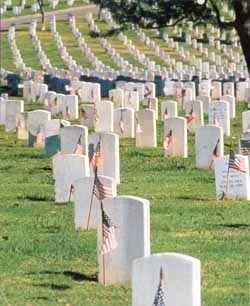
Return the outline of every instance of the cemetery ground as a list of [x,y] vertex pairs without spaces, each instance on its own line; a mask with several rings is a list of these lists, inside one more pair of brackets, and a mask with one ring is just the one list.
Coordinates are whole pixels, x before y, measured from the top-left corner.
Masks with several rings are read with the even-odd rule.
[[[45,159],[43,150],[27,146],[26,141],[17,140],[14,133],[5,133],[3,127],[0,127],[0,175],[1,181],[0,190],[1,194],[0,209],[0,305],[27,305],[116,306],[130,306],[131,290],[129,286],[106,286],[97,283],[96,231],[75,232],[73,217],[73,203],[55,205],[51,160]],[[162,139],[163,123],[158,122],[158,146],[154,149],[135,149],[135,140],[120,139],[121,169],[121,183],[118,187],[118,194],[139,196],[150,200],[151,220],[151,252],[177,252],[187,254],[200,259],[202,267],[202,306],[247,306],[249,297],[247,293],[249,229],[249,201],[215,200],[214,171],[195,170],[194,137],[189,134],[189,155],[187,159],[163,157]],[[241,114],[245,107],[242,103],[237,103],[237,117],[231,121],[232,135],[236,137],[241,131]],[[26,111],[42,108],[38,105],[26,103],[24,107]],[[229,150],[231,138],[227,137],[225,141],[225,155]],[[237,146],[235,137],[235,151]]]

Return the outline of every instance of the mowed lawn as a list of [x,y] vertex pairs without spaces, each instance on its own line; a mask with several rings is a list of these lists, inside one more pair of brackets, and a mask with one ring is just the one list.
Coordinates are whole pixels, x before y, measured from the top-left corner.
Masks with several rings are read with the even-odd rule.
[[[131,305],[131,290],[129,286],[105,286],[97,283],[96,231],[76,232],[73,223],[73,203],[58,206],[54,202],[54,196],[51,160],[45,159],[43,149],[29,148],[26,142],[17,140],[14,133],[5,133],[2,126],[0,132],[0,177],[1,181],[0,222],[1,233],[0,238],[0,305],[25,305],[120,306]],[[121,183],[118,188],[118,195],[133,195],[143,197],[150,200],[151,214],[151,243],[152,253],[161,252],[177,252],[191,255],[201,260],[202,274],[202,306],[208,306],[244,306],[248,306],[249,222],[249,201],[215,201],[214,171],[200,171],[195,169],[194,156],[194,136],[189,135],[189,155],[188,159],[172,158],[167,159],[163,157],[162,142],[162,123],[158,121],[158,147],[154,149],[136,149],[134,140],[121,140],[120,145],[121,167]],[[239,135],[241,128],[241,113],[244,109],[243,104],[237,104],[237,118],[232,120],[233,136]],[[226,138],[225,149],[227,153],[231,138]],[[26,103],[25,110],[39,108]]]

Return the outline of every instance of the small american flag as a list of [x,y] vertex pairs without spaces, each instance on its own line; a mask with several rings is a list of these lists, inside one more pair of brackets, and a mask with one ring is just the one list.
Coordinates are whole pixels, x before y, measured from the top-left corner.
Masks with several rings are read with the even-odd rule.
[[79,89],[78,87],[75,91],[75,94],[80,98],[81,98],[82,90],[80,86]]
[[148,109],[152,109],[153,108],[152,101],[149,97],[148,102],[148,106],[147,104]]
[[121,135],[122,134],[124,134],[125,130],[124,122],[122,118],[121,118],[119,122],[119,127]]
[[215,147],[212,154],[212,158],[213,160],[217,158],[218,158],[219,154],[218,150],[218,146],[220,141],[220,139],[219,137],[216,143]]
[[194,110],[193,112],[193,108],[192,108],[189,113],[187,117],[186,116],[187,122],[188,123],[189,123],[196,119],[196,116]]
[[169,118],[168,111],[167,107],[166,106],[164,113],[164,120],[168,119]]
[[66,110],[65,117],[66,120],[71,120],[72,116],[72,115],[69,109],[69,106],[66,106]]
[[160,274],[160,280],[156,294],[154,299],[153,306],[164,306],[166,305],[165,302],[163,287],[163,271],[161,267]]
[[100,141],[99,141],[96,146],[96,149],[92,152],[90,152],[90,162],[94,167],[98,167],[97,166],[102,156],[101,151],[101,146]]
[[112,188],[106,185],[101,183],[100,179],[98,178],[97,171],[97,167],[95,170],[95,177],[94,181],[93,192],[96,197],[98,200],[102,200],[106,198],[112,198],[113,196]]
[[129,91],[128,101],[128,105],[132,105],[132,100],[131,93]]
[[49,106],[48,98],[45,98],[44,101],[44,106],[47,107]]
[[100,251],[101,255],[104,255],[108,253],[112,250],[117,248],[118,244],[118,243],[116,239],[116,228],[109,217],[102,208],[102,237],[103,239],[101,249]]
[[99,119],[99,112],[98,114],[96,107],[94,110],[94,119],[96,123]]
[[58,107],[58,100],[56,96],[53,102],[53,107]]
[[240,151],[242,155],[246,156],[250,156],[250,140],[240,140],[240,147],[241,147]]
[[43,144],[44,136],[44,134],[41,128],[39,127],[36,137],[36,145],[38,145],[38,146]]
[[163,145],[165,150],[167,150],[169,146],[169,145],[173,143],[173,134],[171,129],[165,137]]
[[82,154],[84,153],[83,150],[84,152],[83,148],[83,144],[82,146],[81,141],[82,135],[80,135],[77,143],[74,149],[73,155],[74,154]]
[[151,96],[152,90],[149,90],[151,89],[147,86],[145,88],[145,92],[144,97],[148,97],[150,94]]
[[243,166],[240,160],[238,159],[233,151],[234,150],[230,150],[229,157],[229,169],[234,169],[241,172],[246,173],[246,171]]
[[91,96],[92,101],[93,99],[94,101],[95,96],[94,95],[94,91],[92,87],[90,94]]
[[81,111],[82,117],[85,121],[86,120],[88,119],[88,115],[86,111],[83,109]]

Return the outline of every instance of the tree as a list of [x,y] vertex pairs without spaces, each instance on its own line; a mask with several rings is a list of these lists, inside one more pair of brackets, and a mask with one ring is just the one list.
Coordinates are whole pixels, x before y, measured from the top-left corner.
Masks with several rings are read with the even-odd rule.
[[[185,20],[193,21],[196,24],[206,24],[210,23],[218,25],[222,29],[235,29],[238,34],[249,72],[250,74],[250,0],[195,0],[94,0],[93,2],[109,9],[114,16],[113,16],[120,24],[135,23],[144,28],[160,28],[173,26]],[[233,9],[236,17],[232,20],[226,21],[223,20],[221,10],[223,4],[227,4],[230,9]]]
[[44,32],[45,28],[45,15],[43,7],[44,5],[43,0],[37,0],[37,2],[39,6],[40,11],[42,20],[42,29]]

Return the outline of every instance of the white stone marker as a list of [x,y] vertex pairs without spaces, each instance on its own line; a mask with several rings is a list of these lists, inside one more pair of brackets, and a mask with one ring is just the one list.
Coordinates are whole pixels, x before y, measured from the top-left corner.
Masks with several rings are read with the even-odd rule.
[[211,100],[210,96],[205,96],[199,95],[201,96],[197,96],[197,100],[202,101],[203,105],[203,112],[204,114],[208,114],[208,109],[211,102]]
[[135,112],[139,110],[139,93],[135,91],[125,91],[124,96],[124,107],[129,108],[133,108]]
[[195,133],[197,129],[198,128],[203,125],[204,125],[203,106],[202,101],[196,100],[194,101],[189,101],[185,103],[185,110],[187,122],[187,126],[188,130],[192,133]]
[[103,202],[103,209],[116,227],[115,230],[116,239],[118,244],[117,248],[102,256],[100,252],[103,240],[102,220],[101,211],[99,211],[98,218],[98,226],[97,251],[99,272],[98,275],[98,281],[107,284],[125,284],[130,283],[132,274],[132,264],[133,260],[141,257],[150,255],[150,212],[149,201],[138,197],[128,196],[121,196],[111,199],[105,199]]
[[5,125],[6,119],[6,100],[2,97],[0,97],[0,125]]
[[[177,156],[185,158],[187,158],[188,154],[187,137],[187,121],[185,118],[179,117],[171,117],[173,118],[169,118],[164,121],[164,141],[165,157],[170,156],[177,157]],[[172,140],[169,141],[169,137],[171,138],[172,136]]]
[[249,169],[249,161],[247,156],[235,154],[236,158],[245,172],[240,171],[235,169],[229,168],[229,155],[224,156],[215,160],[215,169],[216,189],[216,193],[217,199],[223,199],[224,197],[228,198],[237,199],[243,199],[250,200],[250,192]]
[[56,153],[60,151],[61,147],[60,142],[60,129],[66,126],[70,126],[70,122],[65,120],[59,119],[54,119],[47,121],[47,122],[45,126],[45,154],[47,158],[49,158],[56,154]]
[[124,90],[120,88],[115,89],[111,90],[109,92],[109,100],[113,102],[114,104],[114,109],[118,108],[122,108],[124,105]]
[[5,119],[6,117],[5,126],[5,131],[8,132],[15,132],[16,130],[16,116],[20,113],[24,111],[24,101],[22,100],[8,100],[6,101],[5,112],[6,110]]
[[156,124],[155,116],[155,112],[151,110],[144,110],[136,112],[135,117],[136,117],[135,128],[136,143],[136,147],[156,147],[157,145]]
[[118,134],[122,138],[133,138],[135,137],[134,118],[134,110],[131,108],[118,108],[114,110],[114,132]]
[[45,127],[47,123],[51,118],[51,113],[45,110],[37,110],[29,112],[28,117],[28,128],[29,136],[28,138],[29,146],[34,146],[34,145],[42,147],[44,147],[45,141]]
[[244,101],[246,98],[246,89],[250,87],[249,86],[248,82],[238,82],[236,86],[236,92],[237,100],[242,101]]
[[215,159],[224,156],[224,145],[223,128],[212,125],[205,125],[207,126],[202,126],[197,129],[196,134],[195,142],[196,154],[196,167],[199,169],[208,169],[213,168]]
[[93,128],[95,124],[95,116],[96,112],[95,110],[95,106],[90,104],[83,104],[82,106],[81,104],[80,115],[80,124],[89,128]]
[[223,131],[226,136],[230,136],[230,123],[229,106],[229,102],[225,101],[213,101],[209,106],[208,114],[209,118],[209,124],[213,124],[219,126],[223,127]]
[[213,83],[212,81],[212,90],[211,94],[212,98],[213,99],[215,100],[220,99],[220,98],[222,94],[222,87],[221,82],[214,81]]
[[163,101],[161,104],[161,120],[163,121],[168,118],[172,117],[176,117],[178,116],[178,112],[177,103],[176,101]]
[[67,126],[62,128],[60,132],[61,148],[61,153],[64,154],[79,154],[88,155],[88,128],[84,126],[78,125],[70,125],[72,126]]
[[229,95],[235,97],[234,83],[232,82],[225,82],[223,85],[223,95]]
[[65,98],[65,102],[63,110],[63,118],[66,120],[72,120],[77,119],[79,118],[78,109],[78,96],[74,95],[66,95]]
[[90,166],[91,175],[94,176],[93,166],[91,160],[92,154],[93,156],[93,151],[96,151],[96,146],[100,141],[100,149],[101,155],[100,162],[98,165],[98,175],[101,175],[113,178],[118,185],[120,182],[120,165],[119,142],[119,136],[114,133],[110,133],[104,132],[102,133],[94,133],[89,135],[89,141],[88,150],[89,154]]
[[89,164],[87,156],[74,154],[63,154],[57,153],[53,158],[53,177],[55,181],[55,186],[54,184],[55,192],[55,203],[64,203],[69,201],[71,186],[75,181],[81,178],[89,175]]
[[250,110],[247,111],[243,112],[242,113],[242,120],[243,132],[250,132]]
[[113,118],[114,106],[112,102],[108,101],[101,101],[97,103],[96,104],[96,112],[95,127],[95,131],[98,132],[113,132],[114,126],[113,122]]
[[227,101],[229,104],[229,108],[230,118],[235,118],[236,113],[235,106],[235,97],[233,96],[227,95],[223,95],[225,96],[222,96],[220,100],[223,101]]
[[[201,81],[199,84],[199,89],[198,87],[199,95],[200,96],[210,96],[211,87],[210,85],[210,81],[206,81],[208,80],[204,81]],[[199,99],[198,96],[197,99]]]
[[[74,189],[74,218],[75,226],[76,230],[97,229],[97,223],[98,211],[100,208],[100,201],[94,194],[93,196],[94,177],[85,177],[78,180],[73,183]],[[112,178],[100,175],[98,178],[102,184],[111,189],[110,197],[116,197],[117,194],[116,189],[116,183]]]
[[173,253],[161,253],[134,260],[132,270],[132,306],[152,306],[160,283],[160,272],[162,268],[164,300],[166,305],[185,306],[201,306],[201,276],[200,261],[197,259],[183,254]]
[[16,131],[17,139],[27,140],[28,138],[28,112],[24,112],[17,114],[16,119]]
[[158,120],[158,99],[156,98],[146,98],[143,100],[143,104],[146,109],[153,110],[155,113],[155,119]]

